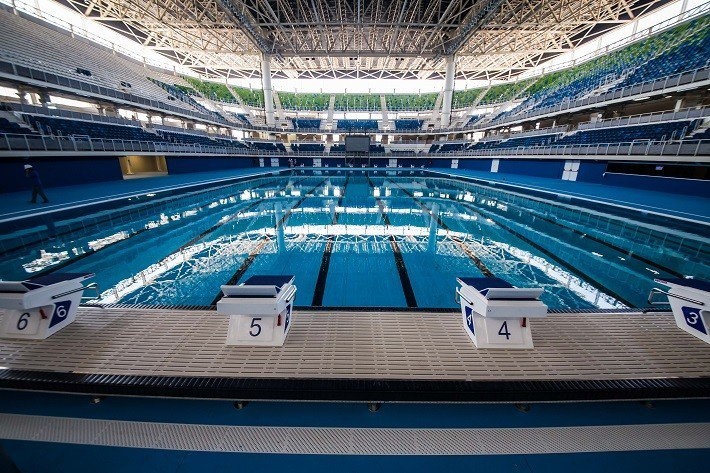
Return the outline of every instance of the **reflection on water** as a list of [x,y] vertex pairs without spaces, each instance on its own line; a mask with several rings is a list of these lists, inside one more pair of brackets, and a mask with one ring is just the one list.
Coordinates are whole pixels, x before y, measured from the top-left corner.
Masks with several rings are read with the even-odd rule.
[[173,196],[151,195],[126,201],[122,207],[53,222],[51,235],[40,227],[18,230],[14,238],[2,242],[9,256],[0,263],[0,273],[7,279],[20,279],[54,270],[95,272],[102,291],[101,302],[196,305],[211,305],[219,296],[219,286],[231,280],[238,283],[255,274],[295,274],[299,292],[297,305],[408,307],[455,307],[454,290],[458,276],[499,276],[520,287],[544,287],[543,300],[552,308],[575,309],[644,306],[655,277],[692,276],[708,278],[707,238],[628,215],[613,216],[601,211],[495,187],[416,173],[337,171],[329,175],[287,174]]

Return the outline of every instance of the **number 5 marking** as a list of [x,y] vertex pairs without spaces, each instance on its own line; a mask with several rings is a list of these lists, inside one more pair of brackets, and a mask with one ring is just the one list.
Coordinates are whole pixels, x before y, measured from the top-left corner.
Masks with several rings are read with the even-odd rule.
[[[263,320],[261,319],[263,318],[252,318],[252,322],[251,322],[249,334],[253,337],[256,337],[261,333],[262,329],[261,325],[254,322]],[[257,329],[255,334],[254,334],[253,329]]]

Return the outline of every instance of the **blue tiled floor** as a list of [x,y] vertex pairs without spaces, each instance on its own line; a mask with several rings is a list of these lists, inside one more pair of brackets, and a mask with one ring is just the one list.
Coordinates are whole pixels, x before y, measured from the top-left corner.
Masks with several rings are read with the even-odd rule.
[[510,184],[526,188],[558,194],[563,194],[646,211],[659,213],[706,222],[710,222],[710,199],[695,196],[665,193],[633,188],[619,187],[600,184],[566,181],[555,179],[509,174],[496,174],[488,172],[469,170],[443,169],[432,169],[436,171],[452,175],[486,180],[499,183]]

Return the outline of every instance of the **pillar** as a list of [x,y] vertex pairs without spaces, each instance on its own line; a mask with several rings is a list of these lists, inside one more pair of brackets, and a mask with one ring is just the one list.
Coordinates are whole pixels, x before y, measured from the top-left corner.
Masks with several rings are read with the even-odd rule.
[[446,58],[446,67],[445,76],[444,93],[442,106],[441,125],[442,128],[449,126],[451,118],[451,110],[454,86],[455,66],[455,59],[453,55]]
[[270,62],[270,56],[266,54],[263,54],[261,63],[262,67],[262,86],[264,95],[266,122],[267,126],[275,126],[273,94],[271,83]]

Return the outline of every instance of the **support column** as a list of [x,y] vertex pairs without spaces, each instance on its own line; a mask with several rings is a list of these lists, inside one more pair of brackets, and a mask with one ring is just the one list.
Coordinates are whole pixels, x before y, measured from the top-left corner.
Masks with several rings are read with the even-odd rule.
[[455,69],[455,59],[453,55],[446,58],[446,67],[445,76],[444,93],[442,106],[441,123],[442,128],[449,126],[451,118],[451,109],[453,96]]
[[262,54],[262,59],[261,63],[262,67],[262,84],[264,96],[265,107],[266,125],[275,127],[273,94],[271,83],[270,64],[270,56],[266,54]]
[[27,99],[27,93],[28,91],[24,88],[18,85],[17,90],[17,95],[20,100],[21,105],[22,104],[29,104],[28,100]]
[[42,89],[38,94],[40,104],[44,107],[51,103],[49,92],[47,89]]

